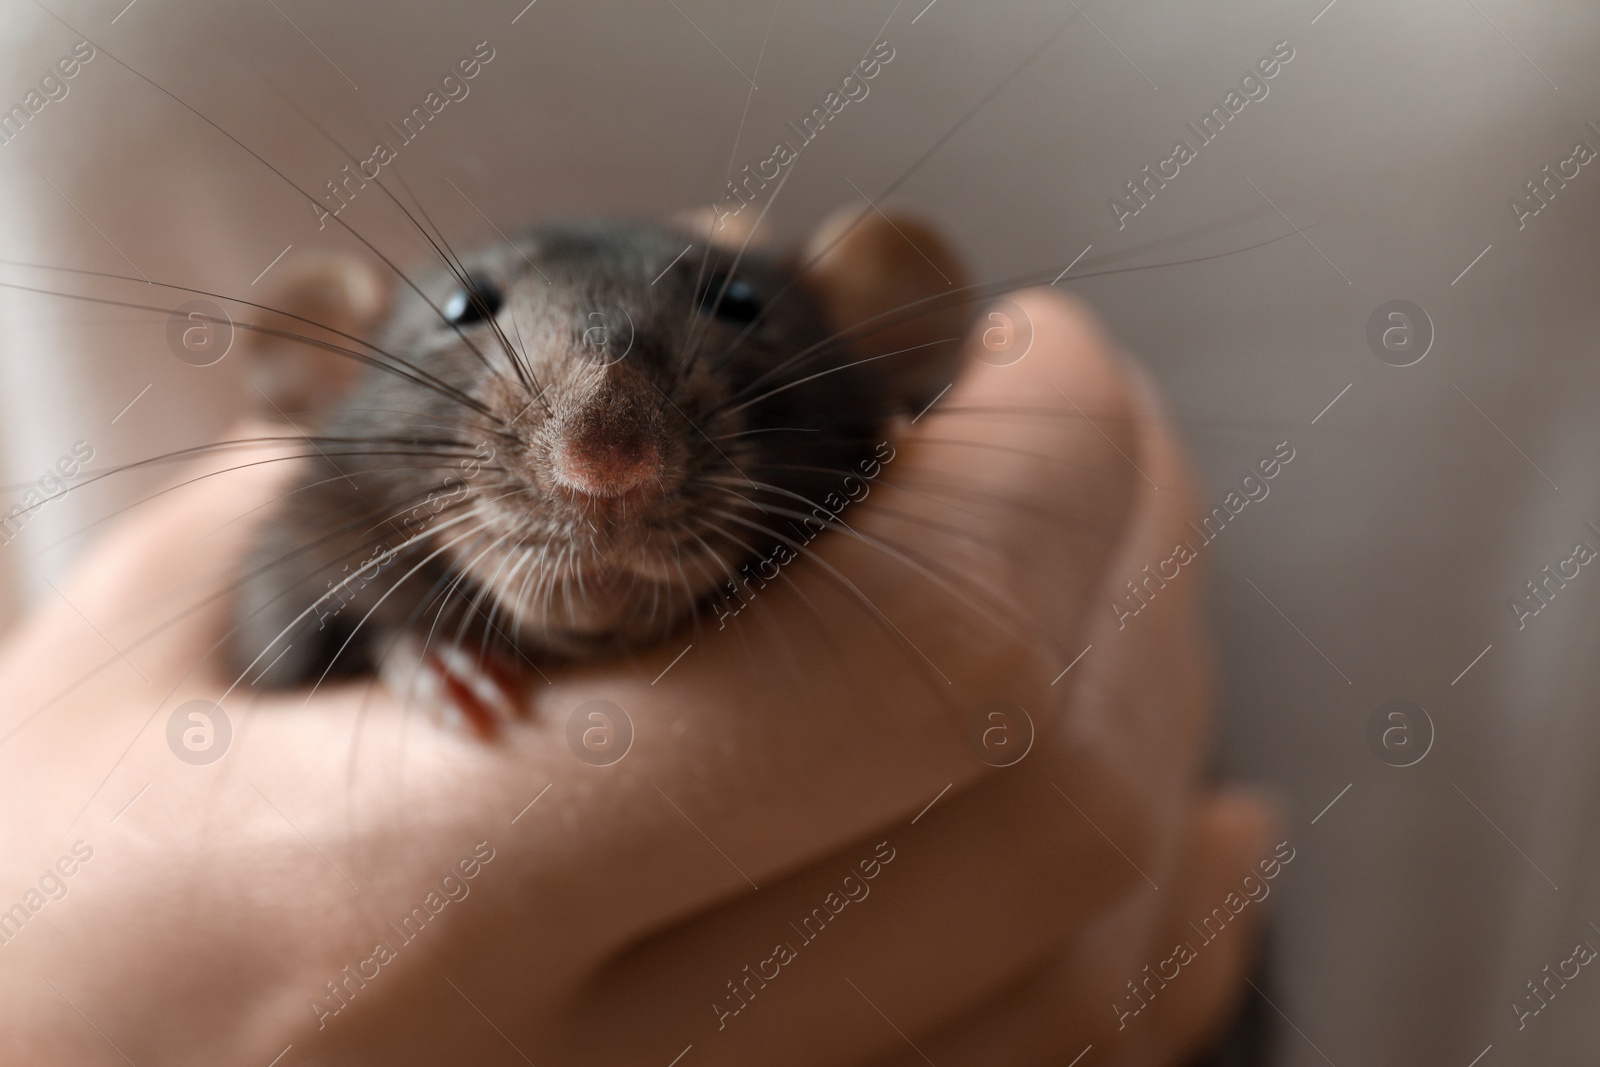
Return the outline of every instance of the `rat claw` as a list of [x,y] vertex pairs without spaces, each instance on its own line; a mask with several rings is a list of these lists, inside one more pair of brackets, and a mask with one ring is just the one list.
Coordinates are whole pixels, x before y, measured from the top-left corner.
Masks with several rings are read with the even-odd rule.
[[427,711],[447,730],[468,730],[483,738],[493,738],[502,726],[522,717],[518,699],[520,689],[516,677],[491,655],[482,658],[459,648],[430,648],[411,635],[398,638],[379,670],[386,686],[399,699]]

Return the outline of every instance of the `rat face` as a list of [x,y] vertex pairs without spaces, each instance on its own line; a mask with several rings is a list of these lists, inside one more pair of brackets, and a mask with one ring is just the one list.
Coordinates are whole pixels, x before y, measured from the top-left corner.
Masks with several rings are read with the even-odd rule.
[[[888,452],[888,423],[900,411],[919,410],[950,381],[966,309],[950,303],[919,309],[961,276],[938,237],[913,221],[857,217],[822,229],[796,267],[664,227],[593,221],[551,225],[451,260],[451,268],[394,287],[385,307],[380,279],[346,259],[313,264],[275,304],[285,318],[253,354],[256,391],[278,415],[299,408],[319,428],[296,488],[267,519],[242,582],[232,654],[241,667],[276,656],[264,684],[278,685],[374,667],[397,634],[417,631],[439,645],[511,648],[525,656],[587,656],[660,638],[704,605],[801,556]],[[307,325],[326,331],[326,342],[304,336]]]
[[398,300],[381,346],[475,401],[475,408],[392,375],[371,375],[360,384],[350,412],[384,412],[422,437],[429,428],[450,425],[457,439],[493,448],[494,461],[463,485],[478,529],[440,556],[471,587],[492,592],[500,614],[528,645],[572,649],[594,642],[635,644],[666,632],[749,563],[803,537],[801,522],[882,441],[889,396],[878,368],[838,341],[818,304],[790,273],[766,258],[706,246],[667,229],[588,222],[547,228],[465,260],[458,271],[435,276]]

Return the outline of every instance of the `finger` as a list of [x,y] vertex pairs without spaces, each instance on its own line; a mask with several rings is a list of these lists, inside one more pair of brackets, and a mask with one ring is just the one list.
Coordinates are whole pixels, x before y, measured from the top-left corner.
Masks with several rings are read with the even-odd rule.
[[[1143,881],[1118,858],[1104,859],[1105,841],[1046,786],[1040,791],[977,789],[944,801],[913,827],[908,821],[855,843],[802,872],[634,945],[594,980],[561,1028],[568,1052],[610,1062],[625,1056],[639,1033],[680,1048],[692,1042],[710,1064],[847,1062],[861,1049],[891,1050],[897,1040],[872,1004],[905,1029],[922,1029],[969,1010],[972,1004],[1012,984],[1098,916],[1130,896],[1130,880],[1148,897]],[[821,1014],[831,1023],[798,1046],[787,1039]],[[618,1018],[630,1020],[626,1032],[607,1023]]]
[[[562,931],[509,929],[501,935],[508,953],[535,953],[555,971],[571,958],[562,935],[591,938],[592,968],[708,908],[715,911],[600,981],[611,992],[593,1001],[606,1018],[623,1011],[632,1022],[627,1033],[668,1034],[683,1024],[717,1026],[705,988],[727,995],[721,964],[764,944],[781,911],[810,915],[828,858],[896,815],[907,820],[945,783],[963,788],[991,772],[969,741],[965,711],[997,693],[1018,697],[1049,717],[1069,689],[1048,690],[1065,661],[1058,653],[1042,660],[1037,640],[1020,641],[931,587],[924,574],[893,571],[871,544],[833,532],[817,546],[897,628],[879,626],[848,596],[798,562],[791,585],[774,582],[747,610],[775,625],[706,635],[704,654],[673,663],[670,647],[636,668],[554,672],[538,698],[553,721],[544,733],[512,733],[505,748],[475,758],[448,782],[433,782],[474,810],[516,810],[539,783],[552,782],[550,798],[520,827],[523,898],[564,919]],[[892,463],[948,477],[953,470],[992,489],[987,506],[879,492],[854,525],[871,535],[895,522],[870,513],[878,499],[985,536],[998,553],[923,536],[1030,614],[1035,636],[1077,626],[1128,510],[1130,475],[1101,431],[1070,411],[1065,418],[1005,422],[981,434],[1009,446],[993,455],[937,443],[955,432],[935,419]],[[942,851],[929,850],[929,869],[903,907],[906,924],[840,946],[848,962],[909,952],[908,931],[937,930],[931,942],[973,957],[972,982],[949,981],[945,969],[912,966],[966,996],[1016,965],[1017,944],[1036,953],[1038,931],[1000,908],[968,930],[945,930],[952,903],[980,889],[999,902],[1042,861],[1027,851],[996,848],[987,881],[943,885],[933,866],[974,840],[1002,843],[992,826],[975,820]],[[1008,368],[980,367],[953,397],[961,403],[1035,400],[1046,383],[1061,383],[1102,416],[1125,451],[1137,451],[1136,420],[1121,371],[1083,313],[1062,300],[1024,296],[1039,330],[1032,361]],[[576,767],[556,731],[573,707],[599,696],[628,710],[637,732],[626,758],[610,768]],[[1100,838],[1051,792],[1048,832],[1017,822],[1058,873]],[[1049,512],[1019,514],[1012,500],[1079,503],[1114,531],[1093,530],[1073,553],[1061,552],[1062,528]],[[1088,902],[1107,896],[1136,875],[1118,862],[1098,866],[1107,876],[1034,882],[1070,886]],[[490,980],[471,994],[495,1018],[516,1017],[519,991]],[[1112,792],[1080,752],[1078,782],[1109,801]],[[947,665],[960,679],[936,683],[906,643]],[[836,676],[789,676],[789,660],[838,666]],[[810,990],[780,1004],[773,1017],[784,1021],[816,1001]],[[369,716],[363,744],[381,752],[390,727]],[[666,1011],[677,993],[691,998],[693,1013]],[[633,1039],[609,1024],[598,1029],[620,1043]],[[413,765],[407,776],[424,792],[423,767]],[[806,864],[823,866],[790,882],[784,878]],[[503,796],[515,767],[521,792]],[[758,1046],[768,1037],[759,1027],[747,1031]],[[828,995],[855,994],[835,981]]]
[[1165,961],[1182,957],[1177,946],[1187,946],[1198,959],[1181,967],[1184,981],[1159,990],[1161,998],[1152,998],[1135,1018],[1149,1014],[1159,1047],[1192,1056],[1220,1037],[1221,1028],[1233,1017],[1241,999],[1255,994],[1243,983],[1258,957],[1260,937],[1272,907],[1265,903],[1284,861],[1294,856],[1286,841],[1275,846],[1282,820],[1269,801],[1244,789],[1222,791],[1197,812],[1188,863],[1187,891],[1176,906],[1167,908],[1162,933],[1152,943],[1155,970],[1171,972]]
[[[1092,1050],[1098,1064],[1162,1065],[1187,1063],[1218,1037],[1241,993],[1255,953],[1270,883],[1261,872],[1280,869],[1270,849],[1277,822],[1267,803],[1246,792],[1223,792],[1201,802],[1191,816],[1183,865],[1173,873],[1163,899],[1132,899],[1087,928],[1080,938],[967,1014],[913,1038],[917,1049],[900,1048],[874,1067],[914,1067],[929,1058],[943,1067],[997,1063],[1060,1066]],[[1193,917],[1204,917],[1204,931],[1190,926]]]
[[[1028,630],[1022,642],[910,564],[842,531],[832,531],[751,601],[734,626],[653,653],[635,669],[579,668],[536,690],[546,720],[562,725],[584,700],[607,699],[633,718],[633,749],[589,798],[595,823],[614,829],[589,841],[585,859],[597,878],[626,878],[642,856],[683,859],[637,916],[611,915],[621,930],[703,906],[833,851],[899,814],[909,815],[943,784],[971,782],[986,772],[969,739],[969,712],[996,697],[1049,710],[1063,699],[1048,686],[1066,662],[1062,648],[1077,649],[1084,604],[1097,585],[1131,507],[1132,479],[1103,434],[1062,406],[1069,417],[1001,420],[979,432],[1001,450],[953,449],[939,442],[975,432],[930,413],[886,466],[896,479],[952,478],[986,488],[986,498],[941,499],[885,485],[847,515],[862,537],[911,541],[973,588],[990,590]],[[978,362],[950,394],[954,403],[1035,402],[1055,382],[1109,419],[1104,433],[1135,448],[1127,378],[1086,313],[1062,299],[1038,293],[1018,297],[1035,321],[1035,350],[1022,362],[1003,369]],[[1016,503],[1062,504],[1095,520],[1089,532],[1062,527],[1053,513],[1018,510]],[[546,752],[557,737],[511,738],[512,748]],[[890,515],[890,511],[960,530],[964,539]],[[798,673],[791,664],[821,665]],[[850,580],[845,589],[828,568]]]
[[[814,962],[783,981],[783,993],[744,1013],[742,1001],[756,990],[720,992],[718,967],[745,954],[755,966],[773,966],[761,932],[785,934],[785,916],[803,915],[850,870],[850,850],[840,851],[814,871],[765,889],[735,909],[726,908],[654,945],[649,960],[629,959],[604,981],[594,1001],[649,1015],[664,1026],[693,1013],[717,1015],[717,1046],[747,1056],[801,1023],[813,1004],[837,999],[839,973],[874,982],[900,1005],[904,1026],[926,1027],[987,991],[1001,988],[1123,897],[1155,894],[1153,877],[1167,881],[1182,847],[1187,795],[1198,763],[1200,724],[1210,695],[1192,607],[1198,582],[1171,589],[1136,629],[1120,631],[1114,613],[1098,613],[1094,638],[1104,649],[1061,689],[1075,701],[1022,761],[942,798],[919,829],[885,826],[881,832],[903,856],[895,875],[911,889],[881,891],[893,916],[806,954]],[[1125,421],[1137,431],[1131,454],[1168,489],[1143,497],[1105,582],[1168,550],[1186,511],[1185,475],[1171,439],[1148,404]],[[875,1021],[831,1033],[844,1049],[871,1038]],[[650,971],[663,957],[691,982],[668,981]],[[729,1013],[740,1017],[738,1041],[723,1036]],[[1034,705],[1041,729],[1049,725],[1049,706]],[[735,982],[765,984],[748,972]],[[1157,660],[1162,670],[1140,669]]]

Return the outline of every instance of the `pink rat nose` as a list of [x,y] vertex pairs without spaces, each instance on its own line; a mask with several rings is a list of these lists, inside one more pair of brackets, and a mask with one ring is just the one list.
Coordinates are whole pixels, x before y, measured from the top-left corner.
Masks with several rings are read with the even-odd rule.
[[563,485],[586,496],[605,498],[617,497],[661,483],[663,472],[661,448],[650,430],[624,414],[620,418],[595,415],[579,419],[559,434],[554,449],[554,474]]

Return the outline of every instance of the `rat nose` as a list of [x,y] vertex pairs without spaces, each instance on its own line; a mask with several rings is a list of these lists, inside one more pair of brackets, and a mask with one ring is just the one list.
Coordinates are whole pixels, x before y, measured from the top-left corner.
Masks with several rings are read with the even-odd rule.
[[591,497],[616,497],[661,483],[664,469],[661,446],[647,421],[631,410],[617,410],[613,405],[602,404],[592,406],[564,425],[559,431],[553,448],[554,472],[558,481],[570,489]]

